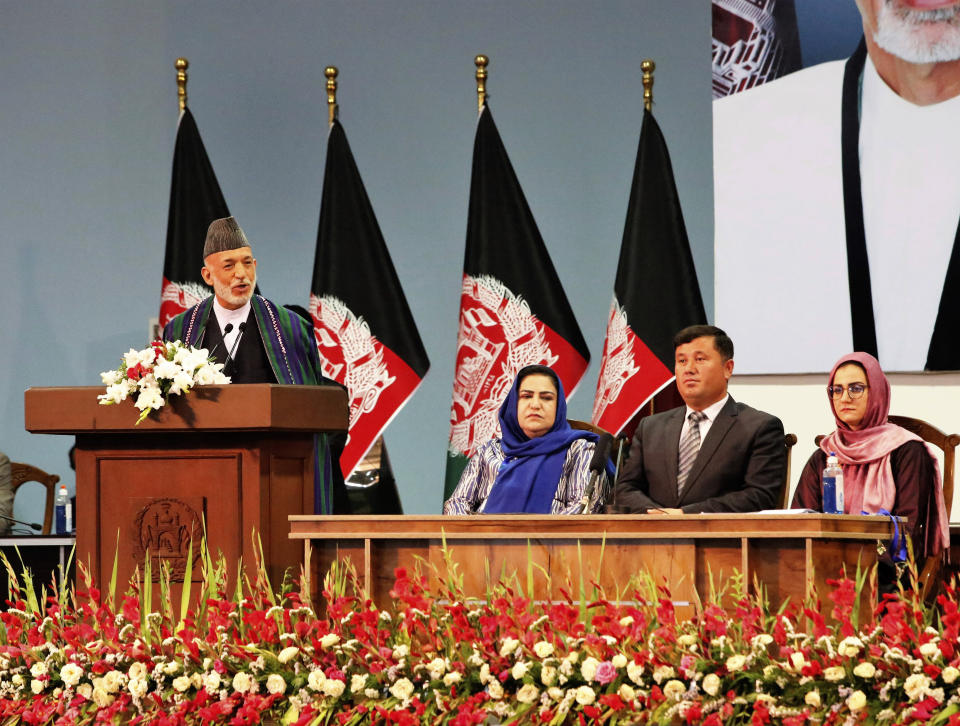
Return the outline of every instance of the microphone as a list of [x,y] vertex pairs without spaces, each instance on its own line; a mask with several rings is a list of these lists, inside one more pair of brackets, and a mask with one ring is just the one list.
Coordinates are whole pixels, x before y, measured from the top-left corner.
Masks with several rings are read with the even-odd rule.
[[0,518],[7,521],[25,526],[35,531],[42,531],[42,526],[37,523],[31,523],[23,521],[1,514],[0,513]]
[[238,327],[238,334],[227,356],[227,360],[224,366],[224,374],[227,375],[227,370],[230,365],[234,363],[234,369],[236,366],[234,356],[240,340],[246,328],[246,322],[241,322]]
[[613,437],[608,433],[603,433],[596,443],[594,453],[589,466],[591,476],[578,507],[574,513],[589,513],[590,502],[593,497],[598,483],[605,474],[606,466],[613,442]]
[[211,352],[208,357],[213,358],[216,351],[224,341],[226,335],[230,333],[233,329],[233,323],[227,323],[222,333],[222,339],[216,344]]

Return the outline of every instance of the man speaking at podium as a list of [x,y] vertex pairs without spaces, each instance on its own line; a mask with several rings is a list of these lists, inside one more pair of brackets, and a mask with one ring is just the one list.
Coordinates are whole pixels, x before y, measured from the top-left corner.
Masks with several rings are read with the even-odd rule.
[[782,422],[775,417],[734,401],[726,390],[733,371],[733,342],[722,330],[713,326],[698,325],[682,329],[674,338],[676,380],[679,392],[686,405],[642,419],[632,441],[628,458],[616,486],[614,504],[629,511],[654,514],[745,512],[772,508],[786,476],[786,452]]
[[[235,383],[274,383],[316,385],[326,381],[319,372],[317,349],[308,321],[255,293],[257,263],[245,234],[233,217],[214,220],[209,226],[203,250],[204,265],[201,270],[203,280],[214,288],[214,294],[172,319],[164,329],[164,341],[180,340],[187,345],[207,348],[217,361],[224,364],[224,372]],[[333,473],[325,435],[317,441],[318,456],[316,473],[323,473],[324,486],[316,486],[315,511],[330,514],[333,510]]]

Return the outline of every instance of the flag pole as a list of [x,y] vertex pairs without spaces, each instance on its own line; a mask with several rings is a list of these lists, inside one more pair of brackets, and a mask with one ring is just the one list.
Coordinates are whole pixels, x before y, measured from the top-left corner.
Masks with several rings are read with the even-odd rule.
[[328,110],[328,123],[331,127],[338,116],[338,105],[336,100],[338,68],[335,66],[326,66],[324,73],[326,80]]
[[481,113],[486,101],[486,89],[487,67],[489,60],[486,55],[480,54],[474,58],[475,65],[477,69],[475,75],[477,87],[478,113]]
[[651,59],[646,59],[641,62],[643,92],[644,106],[646,111],[652,111],[653,99],[654,73],[656,66],[655,62]]
[[179,105],[179,109],[181,113],[186,109],[187,103],[187,70],[189,66],[189,61],[183,57],[178,57],[175,62],[175,67],[177,71],[177,89]]

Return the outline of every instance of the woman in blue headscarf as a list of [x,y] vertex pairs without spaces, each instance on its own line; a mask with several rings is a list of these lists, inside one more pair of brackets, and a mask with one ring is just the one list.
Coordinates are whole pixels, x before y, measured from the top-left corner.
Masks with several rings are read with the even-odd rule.
[[[520,370],[506,399],[500,408],[499,419],[502,437],[483,444],[471,459],[451,497],[444,503],[443,514],[512,513],[568,514],[578,512],[590,477],[589,467],[598,436],[592,432],[572,429],[566,418],[566,403],[562,386],[556,374],[549,367],[534,365]],[[605,476],[600,478],[591,503],[591,511],[596,512],[602,509],[609,495],[610,479]],[[612,476],[612,467],[607,462],[608,473]]]

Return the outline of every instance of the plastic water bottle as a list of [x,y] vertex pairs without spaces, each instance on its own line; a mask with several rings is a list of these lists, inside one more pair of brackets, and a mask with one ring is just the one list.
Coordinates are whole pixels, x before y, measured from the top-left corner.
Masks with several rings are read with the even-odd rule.
[[823,512],[829,514],[844,514],[844,491],[843,472],[835,452],[830,452],[827,463],[822,475],[822,490]]
[[70,534],[73,528],[72,517],[72,507],[66,486],[61,484],[55,499],[55,512],[56,534],[61,535],[65,535]]

